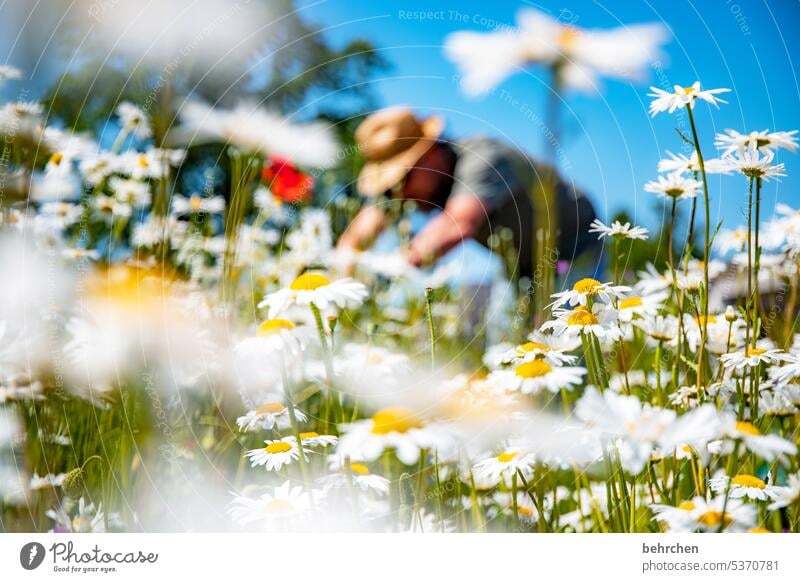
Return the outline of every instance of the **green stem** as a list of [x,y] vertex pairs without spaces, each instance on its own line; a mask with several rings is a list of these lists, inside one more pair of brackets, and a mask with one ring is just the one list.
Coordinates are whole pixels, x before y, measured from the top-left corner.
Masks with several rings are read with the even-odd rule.
[[430,341],[431,368],[435,370],[435,348],[436,338],[432,311],[433,293],[433,288],[425,288],[426,310],[426,314],[428,322]]

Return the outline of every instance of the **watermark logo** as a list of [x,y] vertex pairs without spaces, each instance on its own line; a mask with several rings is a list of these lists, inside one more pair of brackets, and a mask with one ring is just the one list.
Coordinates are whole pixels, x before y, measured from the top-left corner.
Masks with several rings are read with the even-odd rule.
[[23,568],[27,570],[33,570],[41,565],[46,555],[46,551],[43,545],[37,542],[29,542],[22,547],[20,551],[20,562]]

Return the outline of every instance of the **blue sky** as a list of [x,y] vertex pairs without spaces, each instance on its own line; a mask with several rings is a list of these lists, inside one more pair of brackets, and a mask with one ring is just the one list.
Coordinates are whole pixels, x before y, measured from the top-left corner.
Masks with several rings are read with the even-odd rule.
[[[395,67],[374,82],[383,104],[409,104],[423,113],[438,111],[447,116],[449,136],[456,138],[481,132],[500,136],[537,155],[542,152],[542,131],[533,120],[544,112],[546,76],[540,68],[516,75],[502,84],[494,94],[480,99],[468,99],[458,91],[453,65],[444,58],[441,48],[445,35],[456,30],[484,31],[513,23],[517,9],[529,4],[582,27],[608,27],[647,22],[661,22],[670,30],[672,38],[665,48],[663,75],[669,83],[687,85],[699,79],[706,88],[727,87],[733,90],[719,112],[703,103],[696,108],[698,128],[706,157],[714,156],[713,134],[726,128],[748,131],[765,129],[784,130],[800,128],[800,80],[795,61],[800,54],[800,36],[796,34],[796,24],[800,19],[800,4],[794,1],[732,0],[705,1],[665,0],[604,3],[581,0],[542,3],[455,1],[438,2],[385,0],[359,3],[330,0],[302,0],[297,3],[304,17],[325,28],[324,34],[339,44],[355,37],[369,38]],[[565,161],[570,177],[591,195],[600,216],[606,219],[624,207],[638,223],[654,226],[661,220],[661,204],[641,189],[656,173],[656,163],[668,150],[681,152],[681,143],[674,129],[681,119],[663,114],[652,120],[647,113],[649,86],[606,80],[602,96],[569,95],[563,116]],[[746,190],[742,177],[716,178],[712,182],[712,221],[724,220],[727,227],[741,222]],[[800,154],[782,153],[778,159],[786,164],[787,177],[764,188],[764,214],[770,215],[776,200],[800,207]],[[516,108],[508,104],[508,95],[518,100]],[[650,81],[658,85],[659,77],[653,72]]]

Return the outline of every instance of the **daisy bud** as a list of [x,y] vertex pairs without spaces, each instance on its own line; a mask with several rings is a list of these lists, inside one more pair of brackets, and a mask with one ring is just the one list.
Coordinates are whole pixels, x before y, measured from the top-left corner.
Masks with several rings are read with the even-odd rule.
[[338,319],[335,315],[330,315],[327,319],[331,335],[334,333]]
[[78,499],[85,493],[86,487],[83,468],[79,467],[68,472],[64,477],[62,485],[62,491],[66,496],[74,499]]
[[725,314],[725,319],[730,323],[731,323],[735,322],[738,318],[738,316],[732,306],[728,305],[726,309]]

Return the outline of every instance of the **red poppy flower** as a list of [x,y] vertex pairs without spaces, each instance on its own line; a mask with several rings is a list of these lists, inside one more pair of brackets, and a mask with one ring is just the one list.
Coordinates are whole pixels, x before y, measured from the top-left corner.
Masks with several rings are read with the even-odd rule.
[[301,171],[289,161],[281,158],[272,157],[267,160],[268,164],[262,171],[262,179],[272,193],[284,202],[294,204],[306,202],[310,199],[314,182],[313,177]]

